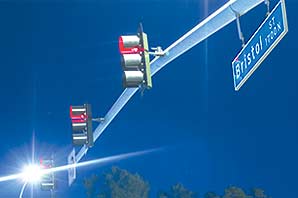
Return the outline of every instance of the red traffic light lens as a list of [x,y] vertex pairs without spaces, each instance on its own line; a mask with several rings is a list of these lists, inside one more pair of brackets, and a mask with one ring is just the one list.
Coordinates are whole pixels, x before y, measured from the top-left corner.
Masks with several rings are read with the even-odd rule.
[[120,36],[119,39],[118,43],[119,47],[119,50],[121,54],[132,54],[139,53],[144,51],[144,49],[138,46],[130,47],[125,47],[124,44],[122,36]]

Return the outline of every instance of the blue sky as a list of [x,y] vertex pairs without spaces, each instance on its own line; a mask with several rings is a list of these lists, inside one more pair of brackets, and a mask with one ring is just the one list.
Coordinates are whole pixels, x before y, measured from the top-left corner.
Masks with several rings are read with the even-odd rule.
[[[286,0],[289,26],[289,32],[241,89],[238,93],[234,91],[231,62],[240,50],[241,46],[234,22],[221,30],[171,63],[153,77],[153,90],[145,92],[144,96],[136,94],[114,120],[83,160],[93,159],[116,154],[158,147],[168,147],[163,151],[119,162],[79,169],[77,181],[68,189],[66,172],[57,175],[58,180],[57,197],[85,197],[82,185],[83,178],[95,173],[102,173],[114,165],[139,173],[151,183],[151,197],[155,197],[157,190],[167,189],[173,184],[180,182],[188,188],[201,194],[211,190],[221,193],[229,185],[238,185],[244,188],[262,187],[273,197],[297,197],[298,162],[297,158],[298,142],[298,84],[296,62],[297,43],[296,36],[298,32],[296,23],[298,3],[293,0]],[[36,140],[36,158],[43,157],[55,153],[58,165],[65,164],[67,155],[71,149],[71,135],[69,119],[69,105],[74,104],[92,103],[94,115],[103,116],[122,92],[120,59],[118,49],[118,36],[135,33],[138,23],[142,22],[151,46],[161,45],[165,48],[226,2],[211,0],[207,3],[202,0],[182,0],[168,1],[146,0],[141,2],[134,0],[103,1],[89,0],[67,0],[63,1],[53,0],[0,1],[0,63],[1,71],[0,86],[1,94],[0,101],[2,105],[0,116],[2,141],[0,145],[0,175],[16,173],[25,161],[31,160],[31,147],[33,132]],[[266,10],[263,4],[241,18],[243,32],[247,40],[257,28],[264,18]],[[17,197],[22,184],[18,181],[0,183],[0,197]],[[35,190],[36,197],[49,197],[49,194]],[[27,189],[24,197],[29,197],[31,191]]]

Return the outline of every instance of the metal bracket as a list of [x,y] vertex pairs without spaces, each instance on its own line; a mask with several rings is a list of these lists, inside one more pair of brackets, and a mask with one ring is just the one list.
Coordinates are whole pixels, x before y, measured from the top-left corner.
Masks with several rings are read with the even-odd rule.
[[150,50],[148,53],[155,56],[162,56],[166,55],[166,52],[162,50],[163,49],[159,46],[155,47],[151,47],[151,50],[154,50],[154,52],[150,52]]
[[146,90],[145,86],[141,85],[139,88],[139,90],[142,98],[144,96],[145,88]]
[[270,13],[270,0],[264,0],[265,5],[267,6],[267,10],[266,15],[267,17]]
[[241,30],[240,18],[240,14],[236,11],[230,6],[229,6],[231,10],[232,10],[236,17],[237,28],[238,32],[239,38],[242,42],[242,47],[246,46],[245,45],[245,39]]
[[92,121],[101,123],[101,122],[105,121],[105,119],[101,117],[97,118],[93,118]]

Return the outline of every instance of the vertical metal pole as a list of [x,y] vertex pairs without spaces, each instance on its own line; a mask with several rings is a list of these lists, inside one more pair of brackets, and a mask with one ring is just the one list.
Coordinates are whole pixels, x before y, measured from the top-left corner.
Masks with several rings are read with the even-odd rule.
[[55,193],[54,195],[54,190],[52,188],[51,193],[51,198],[54,198],[55,196],[54,197]]
[[[52,172],[53,176],[52,174],[53,178],[53,188],[51,190],[51,198],[54,198],[54,190],[56,186],[55,177],[54,172]],[[54,160],[54,155],[52,152],[51,157],[51,159],[52,163],[51,161],[52,165],[52,168],[55,167]]]
[[94,144],[93,134],[92,129],[93,131],[92,126],[92,113],[91,104],[86,104],[84,105],[86,109],[87,118],[86,123],[87,121],[87,145],[88,147],[92,147]]
[[26,181],[22,187],[21,191],[19,195],[19,198],[22,198],[23,196],[23,194],[27,184],[28,184]]

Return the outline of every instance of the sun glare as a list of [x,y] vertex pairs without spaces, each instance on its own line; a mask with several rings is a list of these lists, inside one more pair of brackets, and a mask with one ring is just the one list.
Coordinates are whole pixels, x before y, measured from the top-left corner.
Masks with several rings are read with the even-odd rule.
[[31,164],[33,165],[28,165],[24,167],[22,176],[23,180],[29,183],[36,183],[40,181],[42,175],[41,170],[41,168],[37,165]]

